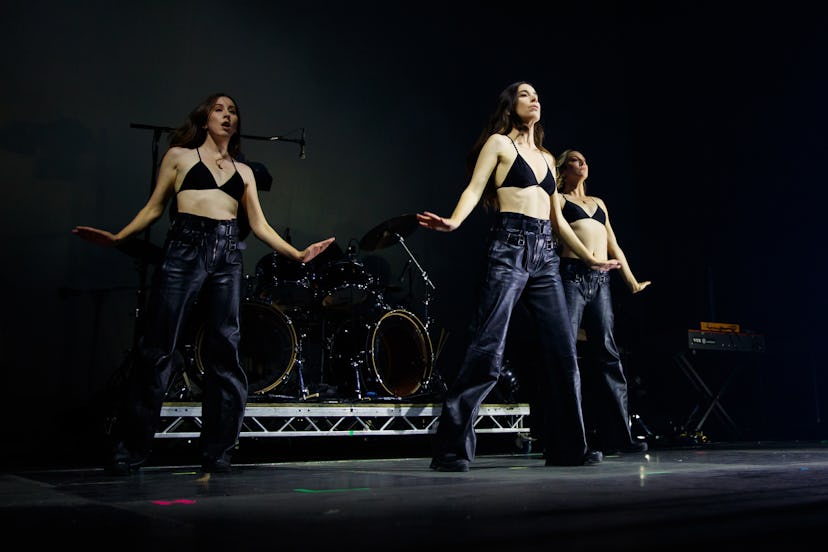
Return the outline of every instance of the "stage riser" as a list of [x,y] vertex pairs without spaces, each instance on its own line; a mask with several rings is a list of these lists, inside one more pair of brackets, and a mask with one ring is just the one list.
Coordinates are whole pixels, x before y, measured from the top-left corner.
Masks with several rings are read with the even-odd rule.
[[[239,437],[246,438],[271,437],[310,437],[331,436],[416,435],[429,434],[435,431],[442,406],[438,404],[396,404],[392,405],[332,404],[306,404],[280,403],[251,405],[246,408],[244,424]],[[475,432],[480,433],[514,433],[528,436],[531,430],[526,424],[530,413],[529,404],[481,404],[475,423]],[[202,409],[199,403],[164,403],[161,413],[161,430],[154,435],[160,439],[180,438],[187,439],[197,438],[200,434]]]

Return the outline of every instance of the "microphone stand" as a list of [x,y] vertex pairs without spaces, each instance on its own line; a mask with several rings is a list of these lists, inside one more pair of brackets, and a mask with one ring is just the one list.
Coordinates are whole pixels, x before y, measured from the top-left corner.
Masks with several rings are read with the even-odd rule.
[[[301,128],[301,138],[287,138],[283,136],[272,136],[240,135],[241,138],[258,141],[278,141],[299,144],[300,148],[299,157],[305,160],[305,147],[306,143],[305,136],[305,129]],[[129,126],[133,128],[154,130],[160,137],[160,132],[170,132],[176,130],[171,127],[132,123]],[[156,136],[156,142],[153,151],[157,153],[157,142],[158,138]],[[154,165],[153,171],[156,169]],[[154,172],[153,179],[154,181]]]
[[305,129],[301,128],[301,137],[297,139],[291,138],[287,138],[283,136],[265,136],[241,135],[242,138],[260,141],[278,141],[299,144],[300,148],[299,155],[299,159],[305,159],[305,147],[306,143],[305,138]]

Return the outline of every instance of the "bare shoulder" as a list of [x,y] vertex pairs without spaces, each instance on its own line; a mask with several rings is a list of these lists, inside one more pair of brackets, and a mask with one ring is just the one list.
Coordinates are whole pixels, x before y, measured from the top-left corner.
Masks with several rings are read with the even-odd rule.
[[609,217],[609,211],[604,201],[600,197],[594,196],[590,196],[596,203],[604,212],[607,217],[608,219]]
[[516,152],[512,146],[508,146],[512,153],[510,158],[510,152],[507,146],[509,139],[507,136],[499,134],[492,134],[487,138],[479,152],[479,158],[484,159],[497,160],[502,161],[515,158]]
[[188,156],[194,155],[194,151],[195,150],[179,146],[173,146],[168,149],[165,156],[173,160],[177,160],[185,158]]
[[511,143],[510,139],[505,135],[496,133],[489,136],[484,145],[484,147],[496,149],[497,151],[501,150]]
[[565,199],[562,192],[558,191],[557,186],[550,195],[551,200],[559,207],[562,208],[564,204]]
[[235,165],[243,180],[247,183],[251,182],[255,183],[255,176],[251,167],[245,163],[240,161],[235,161]]
[[196,155],[193,149],[176,146],[170,147],[164,155],[163,162],[169,166],[174,167],[178,169],[190,166],[194,164],[196,159]]

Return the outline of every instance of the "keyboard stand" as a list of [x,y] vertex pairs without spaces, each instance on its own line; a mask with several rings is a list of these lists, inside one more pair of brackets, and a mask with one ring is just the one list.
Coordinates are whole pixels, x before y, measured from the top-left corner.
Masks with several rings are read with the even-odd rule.
[[711,413],[715,411],[720,418],[736,434],[740,433],[737,425],[722,405],[721,398],[741,367],[739,362],[733,363],[729,373],[715,392],[701,377],[685,351],[676,355],[674,359],[699,395],[699,401],[689,414],[684,424],[685,428],[695,433],[700,432]]

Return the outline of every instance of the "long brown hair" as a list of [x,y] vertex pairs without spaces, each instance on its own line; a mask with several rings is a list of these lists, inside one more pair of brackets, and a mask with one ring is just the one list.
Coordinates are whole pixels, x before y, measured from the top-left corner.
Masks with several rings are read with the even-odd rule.
[[[535,87],[527,81],[518,81],[511,84],[502,91],[498,97],[495,110],[491,115],[486,125],[468,154],[466,162],[467,175],[470,179],[481,150],[488,138],[494,134],[508,134],[512,129],[525,130],[528,125],[517,115],[515,107],[517,100],[518,87],[525,84]],[[493,173],[490,177],[482,196],[483,207],[489,210],[497,210],[499,207]],[[534,137],[535,145],[543,151],[547,151],[543,148],[544,130],[539,122],[534,125]]]
[[207,135],[206,126],[210,113],[219,97],[228,97],[235,106],[238,119],[236,133],[231,136],[228,146],[228,153],[235,158],[241,151],[241,115],[238,103],[229,94],[218,92],[207,97],[190,112],[186,121],[171,134],[169,139],[171,147],[198,148],[205,140]]

